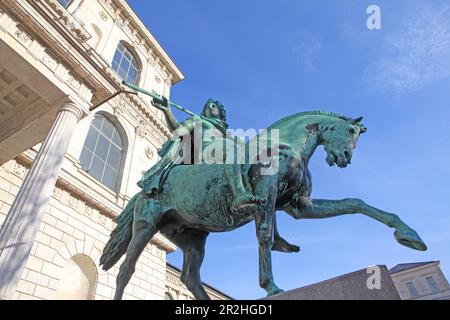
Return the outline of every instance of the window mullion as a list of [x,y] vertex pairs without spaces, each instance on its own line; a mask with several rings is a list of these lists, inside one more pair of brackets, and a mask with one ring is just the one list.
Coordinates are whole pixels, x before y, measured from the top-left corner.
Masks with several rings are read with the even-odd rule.
[[[91,139],[89,144],[92,145],[93,150],[87,147],[85,142],[84,149],[91,154],[91,159],[85,159],[87,168],[85,170],[91,174],[95,178],[109,188],[117,192],[118,188],[119,177],[123,163],[123,150],[122,139],[116,127],[106,117],[99,115],[103,119],[98,119],[96,123],[97,127],[92,123],[89,128],[88,137],[92,135],[97,134],[95,141]],[[108,163],[110,156],[114,156],[111,165]],[[95,176],[92,168],[95,163]],[[117,143],[113,140],[116,139]]]
[[[127,47],[120,42],[116,50],[116,54],[120,55],[119,59],[113,60],[117,65],[115,69],[113,65],[113,68],[117,74],[125,80],[135,83],[137,78],[138,73],[139,71],[137,61],[135,57],[131,51]],[[131,77],[130,72],[132,67],[134,72],[134,77]],[[128,63],[127,69],[123,68],[125,63]]]
[[[90,170],[92,165],[93,160],[96,154],[96,151],[100,135],[100,133],[102,132],[98,131],[96,127],[92,126],[93,129],[99,133],[97,136],[97,138],[95,144],[93,152],[92,150],[92,155],[90,163],[88,167],[88,170]],[[103,123],[102,124],[103,126]]]

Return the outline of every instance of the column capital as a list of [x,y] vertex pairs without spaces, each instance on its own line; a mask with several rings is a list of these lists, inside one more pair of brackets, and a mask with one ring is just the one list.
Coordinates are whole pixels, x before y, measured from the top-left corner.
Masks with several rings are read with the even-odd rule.
[[64,98],[56,102],[56,104],[58,107],[58,113],[65,111],[71,112],[72,113],[77,117],[77,121],[81,120],[84,117],[88,114],[87,110],[77,103],[68,97],[64,97]]

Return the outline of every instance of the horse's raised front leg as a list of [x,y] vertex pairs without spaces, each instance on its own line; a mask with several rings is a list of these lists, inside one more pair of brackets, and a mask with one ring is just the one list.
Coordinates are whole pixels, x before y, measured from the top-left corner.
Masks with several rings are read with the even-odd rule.
[[361,213],[382,223],[396,230],[394,234],[397,241],[401,244],[416,250],[425,251],[427,248],[425,244],[417,233],[399,218],[397,215],[383,211],[366,204],[363,200],[359,199],[327,200],[313,199],[310,204],[299,208],[294,205],[290,204],[282,208],[292,216],[298,219],[316,219],[333,217],[341,215]]

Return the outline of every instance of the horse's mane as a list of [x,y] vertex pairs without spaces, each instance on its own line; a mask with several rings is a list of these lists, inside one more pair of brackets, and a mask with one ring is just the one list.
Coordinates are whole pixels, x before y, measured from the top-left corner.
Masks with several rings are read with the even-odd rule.
[[342,120],[349,121],[353,121],[353,119],[333,112],[316,110],[317,111],[309,111],[299,112],[281,119],[269,126],[269,128],[273,128],[274,127],[282,124],[283,122],[288,121],[294,118],[306,115],[321,115],[334,117]]

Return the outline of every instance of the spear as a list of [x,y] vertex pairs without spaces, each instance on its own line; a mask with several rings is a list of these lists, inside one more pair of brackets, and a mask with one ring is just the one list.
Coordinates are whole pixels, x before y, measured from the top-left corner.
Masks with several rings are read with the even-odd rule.
[[175,103],[170,101],[165,97],[157,94],[153,92],[148,91],[137,86],[131,83],[124,80],[122,84],[138,92],[144,93],[144,94],[148,95],[153,98],[153,102],[155,106],[159,108],[158,106],[160,105],[165,106],[171,106],[190,115],[191,116],[196,116],[196,114],[182,107]]
[[170,101],[165,97],[141,88],[127,81],[123,80],[122,84],[136,91],[132,91],[120,90],[90,108],[90,111],[92,111],[100,106],[118,95],[123,93],[136,95],[138,91],[145,94],[153,98],[153,105],[159,109],[164,111],[165,110],[159,106],[161,105],[166,107],[168,106],[172,106],[179,110],[184,112],[192,116],[196,116],[196,114],[182,107],[175,103]]

